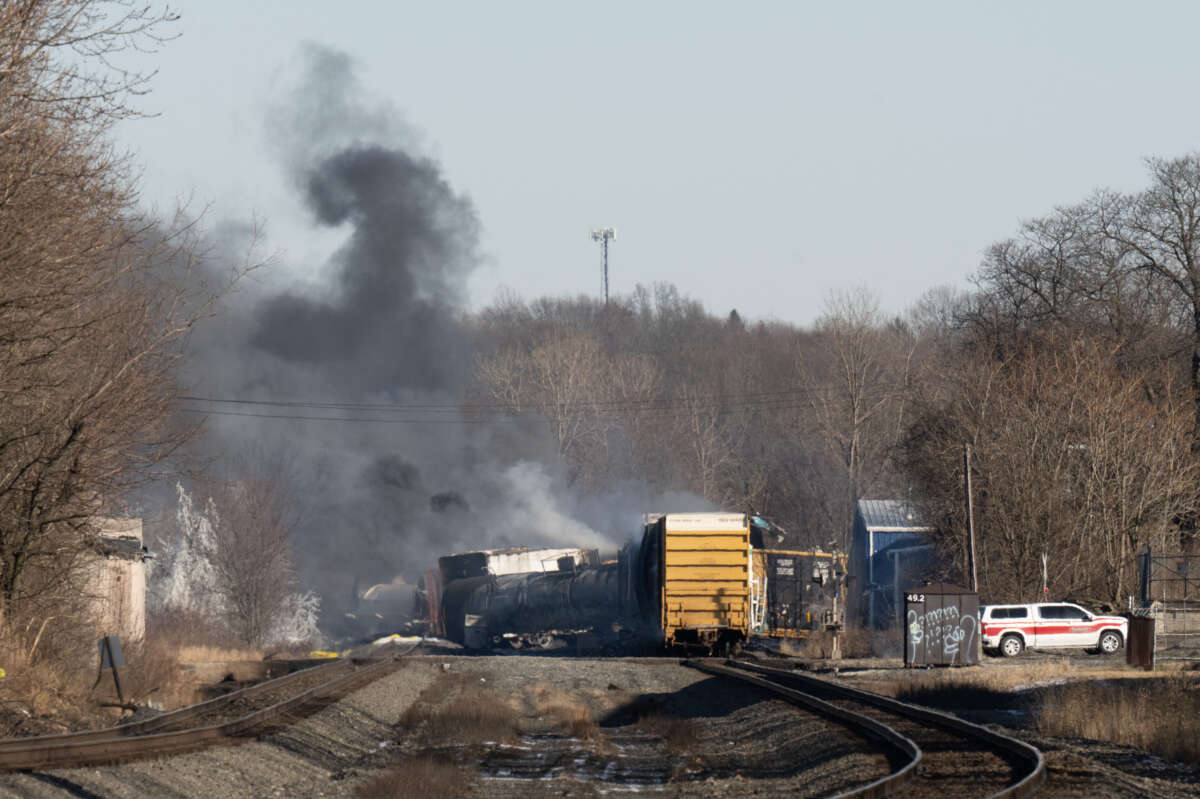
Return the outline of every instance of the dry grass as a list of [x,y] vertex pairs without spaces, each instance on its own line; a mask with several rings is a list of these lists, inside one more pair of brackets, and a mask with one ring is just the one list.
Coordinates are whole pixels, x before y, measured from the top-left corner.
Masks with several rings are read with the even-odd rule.
[[1050,735],[1108,741],[1138,748],[1171,760],[1200,763],[1200,680],[1189,674],[1150,680],[1126,679],[1102,682],[1078,682],[1050,687],[1047,691],[1037,715],[1037,730]]
[[[211,621],[197,614],[178,612],[152,614],[148,619],[144,656],[131,657],[127,648],[126,659],[132,668],[148,672],[139,689],[133,694],[157,707],[168,710],[198,701],[197,687],[205,680],[218,680],[228,670],[246,677],[259,676],[257,669],[234,669],[231,664],[262,662],[264,651],[243,645]],[[173,661],[173,674],[166,671],[165,660]],[[122,685],[125,686],[125,672],[122,670]]]
[[518,714],[510,705],[481,682],[478,674],[466,673],[449,673],[442,675],[423,691],[416,701],[402,715],[401,724],[421,737],[427,745],[452,743],[475,745],[493,741],[515,741],[518,737]]
[[[61,616],[19,618],[0,628],[0,666],[7,674],[0,682],[0,736],[42,734],[110,725],[122,711],[102,708],[100,703],[115,703],[119,699],[111,671],[100,672],[94,627],[82,617]],[[179,666],[170,646],[153,641],[123,642],[124,664],[118,671],[125,703],[165,705],[164,697],[178,686]]]
[[1054,681],[1076,677],[1069,660],[1064,658],[1059,661],[1033,663],[1017,668],[961,668],[914,672],[908,678],[901,680],[855,681],[856,685],[909,701],[930,704],[939,704],[938,699],[963,697],[971,693],[1002,693],[1048,684]]
[[245,661],[260,661],[265,657],[262,649],[197,644],[179,646],[176,650],[178,662],[188,664],[218,662]]
[[[178,658],[172,646],[164,641],[146,640],[123,647],[126,664],[119,672],[124,696],[127,701],[140,705],[151,705],[160,709],[170,709],[190,702],[193,698],[192,687],[184,682]],[[111,677],[106,674],[97,687],[97,691],[103,691],[110,695],[116,693]]]
[[420,797],[424,799],[451,799],[463,795],[468,785],[468,775],[454,764],[430,757],[420,757],[403,761],[358,788],[354,795],[360,799],[374,799],[378,797]]
[[[785,639],[781,640],[780,648],[783,653],[809,659],[824,659],[830,657],[832,650],[833,634],[826,630],[812,631],[807,638],[795,640]],[[840,649],[842,658],[863,658],[873,656],[872,645],[873,637],[865,630],[855,627],[848,627],[840,633]]]
[[104,718],[87,709],[96,707],[87,697],[95,679],[96,656],[93,643],[71,621],[51,616],[44,618],[15,619],[0,629],[0,666],[7,674],[0,682],[0,736],[54,732],[67,728],[94,726]]
[[598,730],[587,707],[578,698],[540,682],[533,685],[529,690],[532,704],[537,715],[559,733],[583,740],[590,740],[598,736]]
[[146,639],[172,646],[178,653],[178,658],[181,662],[190,663],[242,660],[261,660],[264,655],[263,650],[247,646],[211,620],[199,614],[174,611],[167,613],[160,613],[150,616],[147,621]]
[[645,733],[662,738],[668,751],[674,754],[685,754],[693,752],[698,742],[698,736],[695,726],[691,720],[660,710],[653,710],[639,715],[634,725]]
[[858,679],[853,684],[881,693],[920,702],[922,697],[960,694],[965,691],[992,692],[1002,693],[1034,688],[1042,688],[1067,680],[1154,680],[1163,678],[1163,670],[1151,672],[1130,669],[1116,661],[1089,664],[1064,658],[1014,665],[999,662],[981,667],[938,669],[927,671],[917,671],[905,680],[880,680]]
[[[447,672],[440,675],[422,691],[401,717],[400,724],[423,749],[421,756],[407,757],[383,774],[371,780],[357,790],[356,797],[389,797],[410,796],[432,799],[462,796],[471,780],[470,752],[492,742],[515,742],[518,738],[518,712],[475,673]],[[454,762],[455,758],[465,761],[461,765]]]
[[[7,675],[0,680],[0,736],[41,734],[110,725],[121,711],[99,707],[101,702],[116,702],[117,696],[111,672],[99,674],[95,627],[86,614],[63,608],[55,615],[13,618],[0,628],[0,666]],[[146,640],[138,642],[123,641],[124,666],[118,670],[125,701],[169,710],[195,700],[195,687],[180,668],[180,662],[215,662],[262,659],[262,652],[241,647],[219,631],[190,616],[171,615],[148,618]]]
[[1190,671],[1146,672],[1111,664],[1091,666],[1065,658],[1020,665],[940,670],[921,673],[902,681],[854,681],[858,685],[908,701],[950,709],[991,709],[1032,705],[1036,727],[1043,734],[1112,742],[1138,748],[1171,760],[1200,762],[1200,676]]

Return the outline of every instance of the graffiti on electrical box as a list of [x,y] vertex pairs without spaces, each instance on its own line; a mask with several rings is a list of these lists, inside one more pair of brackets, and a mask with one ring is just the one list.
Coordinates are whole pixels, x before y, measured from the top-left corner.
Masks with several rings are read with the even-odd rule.
[[914,652],[924,642],[927,652],[935,651],[939,646],[942,652],[949,660],[949,664],[953,665],[961,652],[969,651],[978,628],[976,617],[969,615],[961,615],[958,607],[951,605],[940,608],[931,609],[921,613],[914,609],[909,609],[907,615],[907,626],[910,644]]

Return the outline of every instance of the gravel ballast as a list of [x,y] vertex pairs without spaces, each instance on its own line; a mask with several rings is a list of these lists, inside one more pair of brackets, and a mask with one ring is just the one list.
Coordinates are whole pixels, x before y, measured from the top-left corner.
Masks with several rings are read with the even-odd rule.
[[[753,688],[713,677],[669,659],[593,659],[539,656],[470,656],[448,655],[406,657],[393,673],[259,740],[166,758],[111,766],[0,775],[0,797],[173,797],[203,799],[276,796],[351,797],[396,764],[431,755],[459,765],[467,780],[456,795],[505,799],[643,793],[665,796],[825,796],[881,776],[888,765],[869,745],[829,723]],[[1039,796],[1193,796],[1197,780],[1195,765],[1166,763],[1133,750],[1095,742],[1055,739],[1017,731],[1046,752],[1051,778]],[[502,704],[511,710],[512,734],[503,739],[434,740],[406,713],[423,693],[431,706],[467,696],[478,702]],[[686,724],[683,738],[652,722],[663,717]],[[577,728],[562,722],[574,713],[583,722]]]

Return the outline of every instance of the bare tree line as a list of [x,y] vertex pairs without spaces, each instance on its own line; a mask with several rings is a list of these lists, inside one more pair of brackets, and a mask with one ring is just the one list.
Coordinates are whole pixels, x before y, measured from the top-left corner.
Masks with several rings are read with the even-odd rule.
[[511,302],[486,310],[477,320],[481,349],[476,371],[479,393],[511,413],[545,413],[574,483],[585,490],[621,480],[638,480],[659,491],[692,491],[718,507],[761,511],[794,533],[794,544],[847,547],[850,515],[856,497],[900,490],[887,453],[904,417],[905,382],[911,369],[913,338],[903,326],[886,324],[869,292],[855,291],[834,298],[815,331],[777,323],[746,326],[736,312],[715,319],[669,286],[655,286],[600,306],[590,299]]
[[476,319],[485,345],[476,370],[480,391],[510,411],[547,413],[574,480],[583,485],[630,476],[661,488],[695,491],[717,506],[766,512],[792,531],[793,544],[847,547],[854,502],[867,496],[912,499],[937,528],[946,578],[964,580],[963,444],[972,445],[982,592],[991,599],[1033,599],[1041,593],[1041,557],[1048,553],[1051,593],[1117,602],[1135,590],[1134,555],[1146,547],[1192,548],[1197,524],[1200,429],[1200,154],[1178,158],[1148,160],[1149,187],[1129,195],[1107,191],[1022,224],[1014,237],[989,247],[969,293],[934,288],[903,317],[887,318],[867,288],[834,294],[811,330],[773,322],[747,326],[739,312],[713,317],[669,287],[643,289],[604,308],[588,299],[501,303]]

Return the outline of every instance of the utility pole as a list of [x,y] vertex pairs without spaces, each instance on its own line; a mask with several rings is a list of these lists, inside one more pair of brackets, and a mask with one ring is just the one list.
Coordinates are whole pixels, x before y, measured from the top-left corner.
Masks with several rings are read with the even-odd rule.
[[605,305],[608,306],[609,296],[608,263],[608,244],[610,240],[615,240],[615,229],[610,227],[608,228],[600,228],[591,230],[591,237],[593,241],[600,241],[602,250],[602,289]]
[[967,522],[967,557],[971,591],[978,592],[974,526],[973,519],[973,502],[971,478],[970,453],[970,443],[964,443],[964,450],[965,498]]

